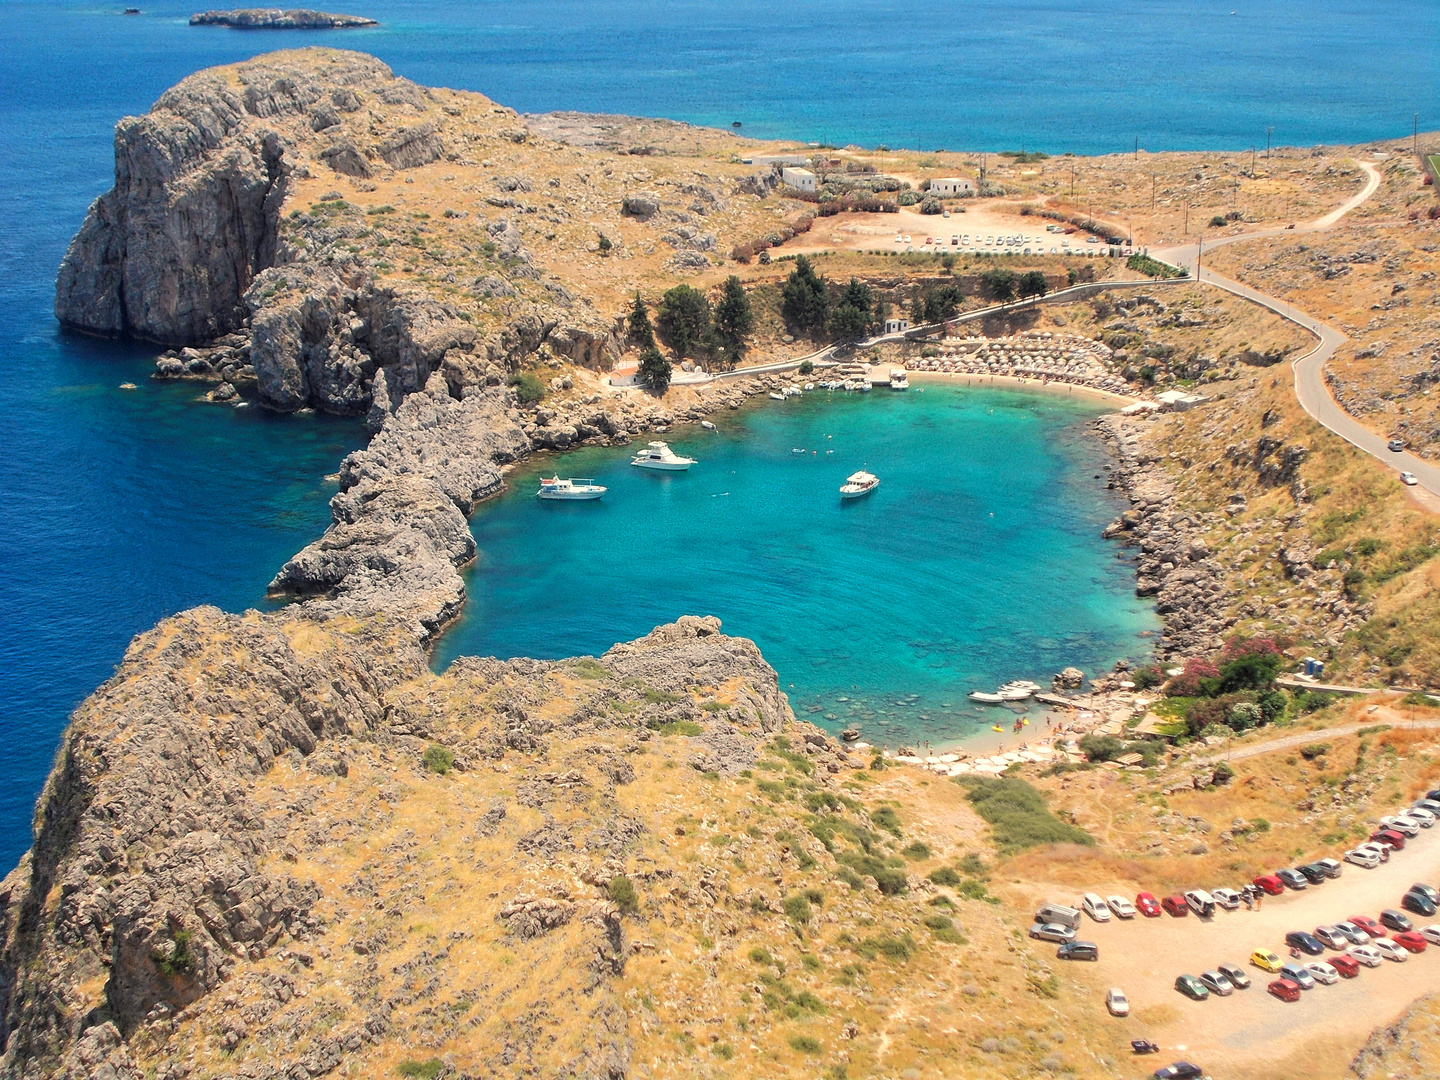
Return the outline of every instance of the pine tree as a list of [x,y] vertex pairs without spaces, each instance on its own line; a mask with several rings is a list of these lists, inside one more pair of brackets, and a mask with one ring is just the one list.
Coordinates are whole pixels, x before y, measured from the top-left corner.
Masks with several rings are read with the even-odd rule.
[[677,354],[682,358],[707,341],[711,332],[711,316],[709,303],[704,294],[687,285],[679,285],[667,291],[663,296],[657,312],[657,322],[660,333]]
[[629,336],[632,342],[643,349],[655,346],[655,335],[648,314],[648,308],[637,291],[631,312],[628,318],[628,328]]
[[785,282],[782,291],[782,313],[786,321],[802,331],[822,330],[828,322],[829,301],[824,279],[816,274],[809,260],[801,254],[796,259],[796,266]]
[[652,345],[643,350],[639,358],[638,378],[656,394],[663,394],[668,388],[672,377],[673,367],[656,346]]
[[755,319],[749,299],[738,277],[732,275],[726,280],[722,297],[715,309],[714,324],[716,335],[724,351],[726,362],[733,367],[743,356],[747,348],[744,338],[754,331]]

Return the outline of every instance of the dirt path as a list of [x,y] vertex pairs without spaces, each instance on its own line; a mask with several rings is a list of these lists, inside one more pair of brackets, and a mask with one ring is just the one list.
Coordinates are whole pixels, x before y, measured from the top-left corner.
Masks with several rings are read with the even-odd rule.
[[1330,737],[1336,737],[1353,734],[1363,728],[1382,723],[1398,729],[1431,730],[1440,729],[1440,721],[1429,720],[1405,721],[1388,709],[1382,709],[1362,722],[1358,722],[1286,736],[1251,746],[1245,746],[1228,751],[1193,759],[1194,764],[1213,764],[1222,760],[1235,761],[1301,746]]

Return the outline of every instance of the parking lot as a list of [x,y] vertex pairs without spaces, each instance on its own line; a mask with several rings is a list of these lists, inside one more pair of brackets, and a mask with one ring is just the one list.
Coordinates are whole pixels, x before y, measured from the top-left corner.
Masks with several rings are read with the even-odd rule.
[[[1157,1065],[1181,1058],[1199,1063],[1218,1079],[1230,1076],[1339,1075],[1372,1029],[1392,1021],[1413,999],[1440,988],[1440,946],[1433,946],[1401,963],[1387,961],[1377,968],[1362,968],[1358,977],[1303,992],[1300,1002],[1286,1003],[1265,992],[1274,976],[1248,964],[1251,951],[1264,946],[1290,962],[1284,934],[1365,914],[1375,919],[1383,908],[1400,908],[1400,898],[1413,882],[1440,882],[1440,828],[1424,830],[1382,865],[1370,871],[1347,863],[1342,877],[1303,890],[1265,898],[1259,912],[1219,910],[1209,919],[1168,916],[1099,923],[1084,915],[1077,938],[1099,944],[1099,962],[1069,963],[1053,959],[1055,946],[1036,941],[1031,946],[1063,975],[1092,987],[1096,1012],[1104,1013],[1103,995],[1109,986],[1121,987],[1131,999],[1131,1016],[1113,1019],[1116,1055],[1128,1059],[1130,1039],[1149,1038],[1163,1046],[1161,1054],[1132,1062],[1134,1075],[1145,1075]],[[1221,963],[1240,964],[1252,978],[1252,987],[1232,995],[1194,1002],[1173,989],[1176,975],[1201,973]],[[1135,897],[1118,883],[1096,884],[1091,891]],[[1057,891],[1036,899],[1074,904],[1079,898]],[[1416,927],[1440,920],[1409,916]],[[1303,963],[1336,955],[1329,949],[1324,956],[1303,956]],[[1238,880],[1213,882],[1214,886],[1245,884]]]
[[[1111,252],[1107,245],[1088,242],[1090,234],[1080,231],[1052,233],[1045,226],[1059,224],[1039,217],[998,213],[983,207],[970,207],[965,213],[953,212],[951,218],[923,214],[908,206],[890,214],[845,214],[830,218],[817,218],[810,232],[788,243],[783,251],[802,253],[827,250],[947,252],[969,254],[984,253],[1041,254],[1069,255],[1073,257],[1100,257]],[[927,245],[927,237],[935,242]]]

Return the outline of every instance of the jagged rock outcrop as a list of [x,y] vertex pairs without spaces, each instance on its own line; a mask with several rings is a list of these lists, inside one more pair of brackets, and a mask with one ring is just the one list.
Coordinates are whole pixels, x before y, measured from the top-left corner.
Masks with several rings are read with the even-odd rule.
[[192,15],[189,21],[190,25],[215,25],[241,29],[330,29],[353,28],[379,25],[376,20],[365,17],[330,13],[307,9],[257,9],[212,10]]

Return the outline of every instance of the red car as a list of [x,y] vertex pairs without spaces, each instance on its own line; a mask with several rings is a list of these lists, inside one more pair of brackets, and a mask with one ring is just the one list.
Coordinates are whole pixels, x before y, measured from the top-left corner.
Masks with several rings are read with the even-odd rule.
[[1161,913],[1161,904],[1152,892],[1142,892],[1136,895],[1135,906],[1145,917],[1159,917]]
[[1188,913],[1188,906],[1184,896],[1178,894],[1165,897],[1161,905],[1166,913],[1174,917],[1185,917]]
[[1405,837],[1396,830],[1388,829],[1382,829],[1370,835],[1369,840],[1385,844],[1395,851],[1403,850],[1405,846]]
[[1261,889],[1268,895],[1281,895],[1285,890],[1284,884],[1278,876],[1271,874],[1258,876],[1253,880],[1253,884]]
[[1270,993],[1280,999],[1287,1002],[1298,1002],[1301,996],[1301,989],[1298,984],[1288,979],[1278,979],[1268,984],[1267,988]]
[[1353,957],[1343,954],[1331,957],[1327,961],[1343,978],[1353,978],[1359,975],[1360,965]]
[[1426,949],[1427,943],[1424,937],[1416,931],[1406,931],[1394,935],[1391,939],[1411,953],[1420,953]]
[[1385,936],[1385,929],[1373,918],[1366,916],[1349,916],[1348,921],[1362,930],[1373,939]]

